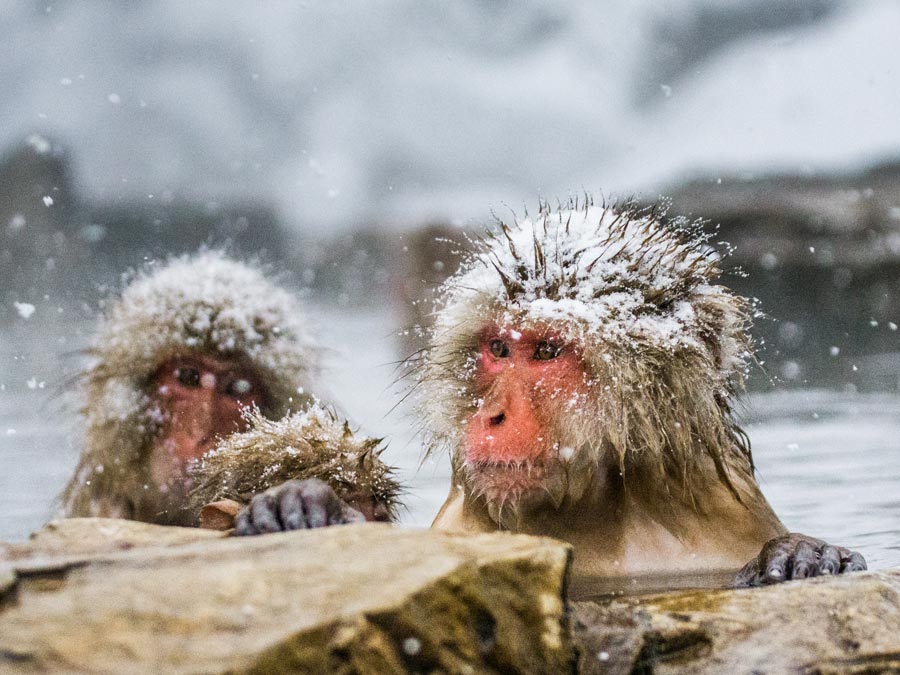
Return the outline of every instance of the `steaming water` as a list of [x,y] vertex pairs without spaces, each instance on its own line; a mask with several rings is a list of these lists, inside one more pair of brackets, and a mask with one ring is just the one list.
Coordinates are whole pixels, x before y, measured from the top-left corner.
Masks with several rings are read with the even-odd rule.
[[[753,395],[745,415],[764,492],[787,527],[861,551],[873,569],[900,565],[900,396],[893,394],[849,394],[813,391]],[[83,343],[74,327],[60,328],[20,322],[13,329],[0,334],[0,386],[0,461],[0,540],[21,540],[53,514],[53,500],[71,471],[78,451],[65,432],[61,401],[49,395],[65,388],[65,377],[78,365],[76,360],[61,355]],[[445,457],[421,462],[421,447],[411,429],[415,424],[407,409],[391,410],[399,397],[399,388],[393,385],[396,344],[393,333],[398,320],[387,310],[379,313],[318,308],[321,340],[330,350],[332,371],[327,381],[345,413],[367,433],[387,437],[390,443],[384,459],[400,467],[401,478],[409,487],[404,524],[426,527],[446,495],[450,473]]]

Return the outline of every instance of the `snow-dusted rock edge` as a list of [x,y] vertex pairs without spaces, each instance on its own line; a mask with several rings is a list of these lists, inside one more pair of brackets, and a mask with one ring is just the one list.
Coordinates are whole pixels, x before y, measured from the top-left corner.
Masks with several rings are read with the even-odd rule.
[[795,582],[762,589],[687,591],[593,602],[566,602],[570,549],[550,539],[505,534],[462,536],[368,524],[238,539],[207,531],[98,519],[76,519],[49,524],[26,544],[0,546],[0,672],[65,672],[538,673],[892,673],[900,671],[900,569]]

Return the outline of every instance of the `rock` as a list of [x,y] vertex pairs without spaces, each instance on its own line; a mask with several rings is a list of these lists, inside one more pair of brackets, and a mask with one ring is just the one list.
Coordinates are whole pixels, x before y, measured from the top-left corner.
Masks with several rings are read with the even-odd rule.
[[827,675],[835,673],[900,673],[900,570],[820,578],[755,589],[676,592],[639,598],[573,603],[575,640],[579,651],[579,673],[635,673],[661,675],[672,673],[710,674],[793,673]]
[[139,548],[177,546],[225,536],[222,532],[210,532],[193,528],[167,527],[143,523],[136,521],[99,518],[73,518],[52,521],[31,536],[28,542],[20,544],[7,544],[5,550],[0,548],[0,558],[17,559],[50,556],[91,557]]
[[[0,672],[210,672],[391,673],[414,672],[471,673],[573,673],[574,663],[563,596],[571,549],[553,540],[506,534],[467,536],[401,529],[373,523],[243,538],[223,538],[221,533],[98,519],[60,521],[16,549],[16,557],[0,564]],[[79,547],[63,558],[53,555],[70,546]],[[116,541],[128,543],[130,550],[116,550]],[[155,539],[164,545],[145,548]]]

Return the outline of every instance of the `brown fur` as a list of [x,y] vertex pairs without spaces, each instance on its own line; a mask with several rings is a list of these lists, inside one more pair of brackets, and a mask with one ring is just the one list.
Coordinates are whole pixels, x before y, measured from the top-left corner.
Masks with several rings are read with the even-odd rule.
[[[428,348],[413,364],[431,450],[449,446],[453,454],[453,488],[434,524],[436,528],[469,531],[505,529],[559,537],[576,544],[575,570],[583,574],[614,575],[738,568],[769,539],[785,531],[756,485],[748,440],[732,415],[733,401],[742,387],[746,364],[751,355],[748,303],[714,282],[720,274],[719,259],[693,223],[665,221],[663,208],[642,209],[631,203],[596,206],[588,199],[553,210],[543,203],[537,217],[506,225],[474,246],[475,250],[460,272],[445,284]],[[480,403],[472,379],[479,335],[487,325],[523,328],[549,326],[582,350],[588,396],[576,406],[543,412],[559,445],[575,448],[571,460],[547,459],[559,470],[539,505],[515,499],[491,504],[476,492],[464,455],[464,428]],[[634,303],[616,302],[620,295]]]

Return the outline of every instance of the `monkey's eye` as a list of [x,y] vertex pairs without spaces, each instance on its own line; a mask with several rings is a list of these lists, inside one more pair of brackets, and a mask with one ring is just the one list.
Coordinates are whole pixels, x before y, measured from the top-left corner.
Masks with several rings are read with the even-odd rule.
[[505,358],[509,356],[510,352],[507,344],[503,340],[497,339],[493,339],[490,343],[490,350],[492,355],[497,358]]
[[186,387],[195,388],[200,386],[201,375],[198,369],[190,367],[181,367],[175,370],[175,376],[179,383]]
[[253,390],[253,386],[251,382],[244,378],[237,378],[229,385],[226,393],[231,396],[238,397],[244,396],[248,394]]
[[533,358],[536,360],[550,360],[556,358],[561,353],[561,347],[553,342],[547,341],[540,341],[535,350]]

